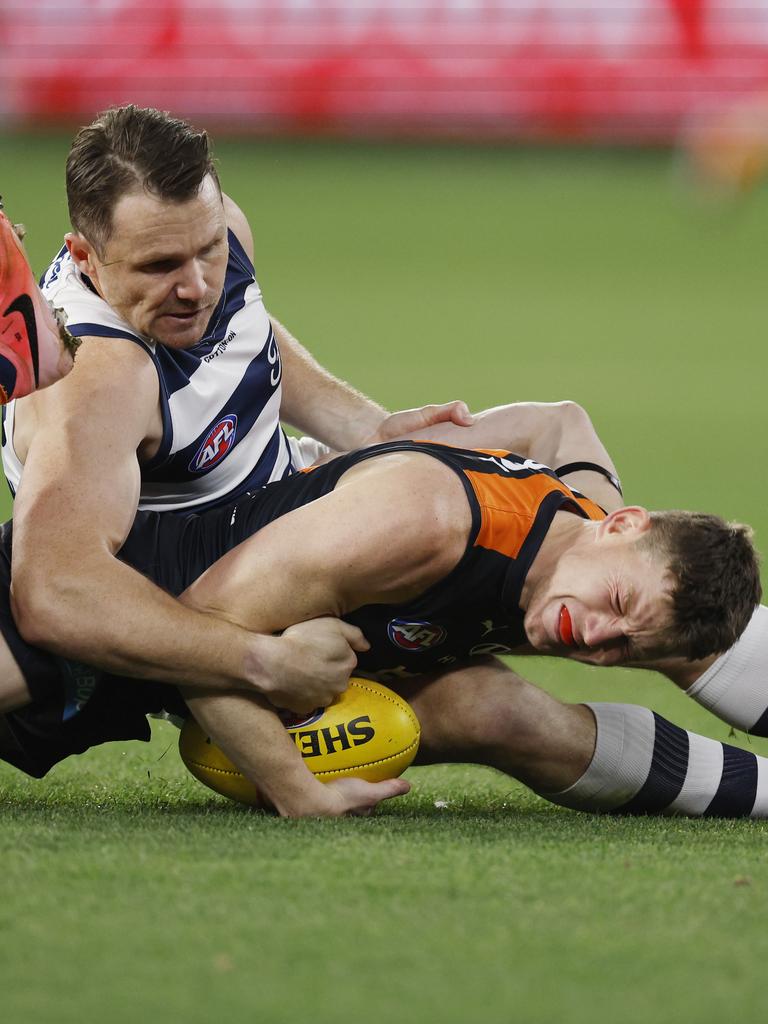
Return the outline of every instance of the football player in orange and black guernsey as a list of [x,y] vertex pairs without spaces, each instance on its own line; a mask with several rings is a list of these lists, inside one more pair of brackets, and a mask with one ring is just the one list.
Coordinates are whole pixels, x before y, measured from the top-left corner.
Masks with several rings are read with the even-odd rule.
[[[672,657],[701,660],[733,645],[759,599],[757,563],[747,530],[705,515],[649,512],[639,506],[619,507],[607,514],[540,464],[508,452],[466,450],[426,443],[396,442],[351,454],[268,488],[226,509],[183,520],[151,513],[140,516],[122,555],[126,560],[176,594],[195,607],[267,633],[322,615],[335,615],[363,628],[372,649],[360,654],[360,669],[381,675],[410,699],[423,725],[422,760],[479,761],[510,772],[558,802],[590,809],[659,810],[763,815],[768,812],[765,773],[755,755],[719,744],[721,769],[699,780],[698,741],[645,710],[623,705],[566,705],[527,684],[494,657],[506,651],[541,653],[603,664],[652,664]],[[338,793],[311,777],[269,705],[244,695],[186,693],[194,715],[283,815],[341,813]],[[21,708],[5,719],[19,742],[35,713]],[[672,752],[681,765],[675,782],[653,768]],[[573,472],[605,474],[599,465],[579,463]],[[376,790],[372,804],[406,784],[392,780],[390,791]],[[722,773],[726,760],[744,783],[734,795],[734,772]],[[623,763],[617,748],[633,753]],[[88,715],[93,697],[77,713]]]

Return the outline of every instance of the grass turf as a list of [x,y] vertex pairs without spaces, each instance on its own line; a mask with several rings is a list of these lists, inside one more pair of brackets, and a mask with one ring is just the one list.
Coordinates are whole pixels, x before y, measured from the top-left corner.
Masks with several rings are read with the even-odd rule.
[[[280,822],[227,805],[187,778],[175,755],[170,728],[158,725],[152,745],[112,746],[61,766],[39,783],[0,768],[0,832],[3,1020],[31,1022],[209,1020],[214,1017],[264,1021],[434,1021],[757,1020],[765,1016],[766,827],[763,823],[599,818],[558,811],[493,772],[455,767],[413,771],[414,794],[368,821]],[[629,498],[657,506],[702,507],[751,522],[765,546],[768,525],[760,467],[765,464],[763,307],[766,195],[729,209],[699,206],[673,181],[666,154],[222,142],[218,148],[224,185],[245,208],[255,229],[257,271],[270,307],[330,367],[393,408],[461,395],[477,407],[513,400],[575,398],[589,409],[620,465]],[[0,182],[10,216],[27,223],[33,265],[41,271],[67,226],[62,181],[65,139],[14,136],[0,142]],[[652,676],[526,661],[525,673],[564,697],[646,702],[679,723],[725,740],[729,730]]]
[[762,965],[766,951],[763,909],[768,878],[764,852],[768,829],[764,823],[598,818],[559,811],[488,771],[441,767],[411,772],[418,792],[373,820],[283,823],[229,805],[182,777],[178,762],[153,750],[167,747],[169,728],[159,728],[152,746],[91,754],[85,764],[61,767],[49,783],[8,782],[2,833],[4,954],[5,1020],[55,1022],[224,1019],[292,1022],[306,1015],[316,1020],[492,1022],[531,1021],[758,1020],[766,1008]]

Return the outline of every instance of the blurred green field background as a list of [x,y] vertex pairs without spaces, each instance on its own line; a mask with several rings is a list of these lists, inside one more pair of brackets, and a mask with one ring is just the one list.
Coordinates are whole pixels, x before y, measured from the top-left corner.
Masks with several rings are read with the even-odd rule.
[[[183,1020],[333,1021],[556,1022],[762,1020],[767,1010],[765,824],[600,819],[552,809],[508,780],[480,770],[441,768],[411,772],[415,793],[371,822],[272,822],[209,798],[178,766],[170,730],[161,726],[152,745],[98,751],[58,768],[41,784],[0,769],[1,920],[9,940],[1,972],[5,1022]],[[393,409],[463,396],[475,408],[517,400],[572,398],[587,407],[618,463],[628,499],[657,507],[699,507],[753,523],[761,547],[768,545],[768,515],[762,471],[768,452],[764,399],[768,360],[764,339],[768,195],[759,192],[734,205],[707,204],[686,188],[669,153],[219,141],[222,184],[245,209],[255,232],[257,273],[269,308],[330,368]],[[26,224],[33,266],[42,272],[67,226],[63,179],[66,137],[14,136],[0,139],[0,186],[9,216]],[[605,672],[543,660],[525,663],[525,673],[565,697],[645,702],[679,723],[724,740],[730,731],[659,679],[637,673]]]

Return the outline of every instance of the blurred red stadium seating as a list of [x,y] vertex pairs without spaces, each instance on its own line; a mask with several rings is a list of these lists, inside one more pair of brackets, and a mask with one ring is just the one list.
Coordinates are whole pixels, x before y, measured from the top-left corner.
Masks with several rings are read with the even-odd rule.
[[110,104],[130,101],[165,108],[204,121],[263,131],[408,134],[454,136],[603,139],[652,141],[672,138],[688,115],[766,88],[768,81],[768,3],[709,0],[370,0],[171,0],[155,4],[144,0],[7,0],[0,7],[0,117],[9,124],[82,120]]

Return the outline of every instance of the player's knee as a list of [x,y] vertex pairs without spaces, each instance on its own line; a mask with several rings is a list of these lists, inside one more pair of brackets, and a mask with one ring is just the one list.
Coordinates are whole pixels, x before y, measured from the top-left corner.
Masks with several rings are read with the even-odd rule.
[[537,767],[544,763],[556,762],[567,749],[569,732],[573,732],[578,713],[573,706],[563,704],[493,659],[477,659],[471,665],[443,676],[416,691],[406,694],[422,724],[422,744],[419,757],[423,763],[457,760],[490,765],[526,780],[537,778]]

